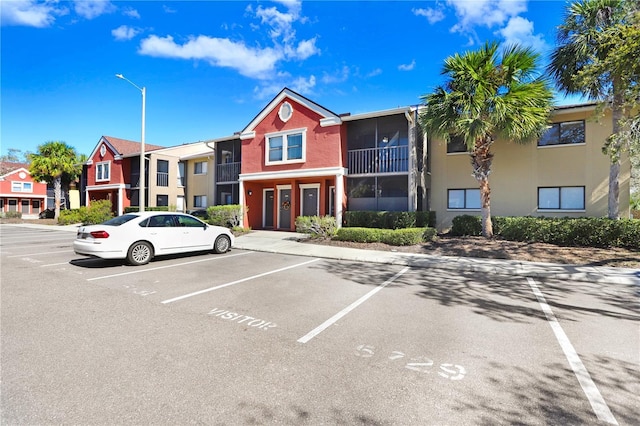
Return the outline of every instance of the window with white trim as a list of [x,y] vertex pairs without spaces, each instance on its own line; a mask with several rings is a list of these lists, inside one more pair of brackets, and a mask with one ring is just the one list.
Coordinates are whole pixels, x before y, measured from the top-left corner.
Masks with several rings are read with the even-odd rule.
[[538,141],[538,146],[570,145],[573,144],[585,144],[585,122],[583,119],[578,121],[572,121],[556,123],[551,124],[548,129]]
[[194,196],[194,207],[197,208],[203,208],[207,207],[207,196],[203,195],[198,195]]
[[20,192],[29,193],[33,192],[33,185],[31,182],[13,181],[11,183],[11,191],[14,192]]
[[575,187],[538,187],[538,210],[585,210],[585,186],[577,186]]
[[108,181],[110,178],[110,162],[99,162],[101,163],[96,163],[96,182],[104,181]]
[[194,174],[198,175],[207,174],[207,164],[206,160],[201,162],[195,162],[194,167]]
[[306,129],[298,129],[297,130],[281,133],[270,134],[266,135],[266,143],[265,164],[297,163],[305,161]]
[[447,209],[481,209],[480,194],[480,189],[448,189],[448,198]]

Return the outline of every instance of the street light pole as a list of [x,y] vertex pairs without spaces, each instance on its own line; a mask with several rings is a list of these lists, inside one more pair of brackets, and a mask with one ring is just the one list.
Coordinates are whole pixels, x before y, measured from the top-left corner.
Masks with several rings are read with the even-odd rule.
[[142,97],[142,122],[141,139],[140,158],[139,199],[139,211],[144,213],[145,207],[145,137],[145,119],[146,97],[146,87],[141,88],[129,80],[121,74],[116,74],[117,78],[125,80],[136,88],[141,91]]

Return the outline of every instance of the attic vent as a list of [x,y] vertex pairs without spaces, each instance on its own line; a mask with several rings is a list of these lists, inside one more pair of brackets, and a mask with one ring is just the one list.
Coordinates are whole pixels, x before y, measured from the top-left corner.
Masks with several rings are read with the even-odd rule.
[[284,102],[281,106],[278,114],[280,119],[284,122],[286,122],[291,118],[293,113],[293,109],[290,103],[286,102]]

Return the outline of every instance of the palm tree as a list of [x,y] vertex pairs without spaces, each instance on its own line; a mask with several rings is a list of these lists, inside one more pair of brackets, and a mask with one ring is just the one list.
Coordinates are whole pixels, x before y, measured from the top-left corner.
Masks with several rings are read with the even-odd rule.
[[433,93],[422,97],[426,107],[420,115],[419,121],[426,134],[443,138],[448,142],[454,137],[463,139],[471,156],[472,173],[480,187],[483,235],[488,238],[493,236],[490,208],[490,193],[489,178],[493,156],[491,149],[496,140],[501,139],[524,143],[539,137],[545,131],[552,106],[553,95],[546,79],[537,73],[537,62],[540,56],[532,50],[515,45],[504,48],[499,59],[497,43],[487,43],[481,49],[451,56],[446,59],[442,72],[449,80],[442,86],[437,87]]
[[54,188],[55,210],[55,219],[59,218],[62,190],[62,181],[63,175],[67,174],[72,175],[77,172],[77,165],[79,162],[74,148],[70,147],[66,143],[58,141],[50,141],[38,146],[38,152],[29,156],[31,162],[29,170],[34,180],[45,181],[48,183],[53,183]]
[[[621,121],[625,116],[625,87],[624,70],[607,61],[607,57],[614,48],[608,40],[612,38],[610,33],[629,16],[628,12],[634,6],[623,0],[580,0],[567,7],[563,24],[558,27],[558,45],[552,53],[548,71],[555,78],[557,86],[567,94],[581,94],[598,101],[603,101],[611,106],[613,125],[613,135],[618,135],[622,129]],[[608,217],[616,220],[619,216],[619,193],[620,157],[621,141],[613,138],[604,150],[610,155],[609,191],[608,200]],[[594,69],[599,69],[598,75],[591,75]],[[603,62],[611,65],[602,69]]]

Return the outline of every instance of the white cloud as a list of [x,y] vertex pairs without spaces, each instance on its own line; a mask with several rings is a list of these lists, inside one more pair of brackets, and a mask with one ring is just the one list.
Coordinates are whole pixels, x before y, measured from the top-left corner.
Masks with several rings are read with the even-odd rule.
[[442,9],[436,9],[430,8],[424,9],[421,8],[417,9],[411,9],[415,16],[421,16],[426,17],[429,23],[432,24],[436,23],[445,19],[445,15]]
[[519,44],[531,47],[536,51],[545,51],[548,47],[541,34],[534,35],[534,23],[522,17],[517,16],[510,19],[505,27],[497,31],[496,33],[502,36],[507,44]]
[[382,72],[383,72],[381,68],[377,68],[373,70],[366,75],[367,78],[376,76],[382,74]]
[[410,64],[400,64],[398,67],[399,70],[404,71],[410,71],[414,69],[416,64],[415,58]]
[[299,93],[304,95],[308,95],[312,93],[312,89],[316,86],[316,79],[314,75],[312,75],[308,78],[300,77],[291,82],[289,86],[292,90]]
[[111,31],[111,33],[115,39],[119,41],[130,40],[140,33],[140,30],[135,28],[126,26],[127,25],[123,25]]
[[123,15],[136,19],[140,19],[140,15],[138,11],[137,10],[130,7],[128,7],[123,10]]
[[169,6],[165,5],[162,6],[165,13],[172,14],[177,12],[177,11]]
[[321,80],[324,84],[328,84],[341,83],[347,81],[350,75],[350,71],[349,67],[345,65],[345,66],[341,67],[343,68],[332,75],[325,73]]
[[95,18],[101,15],[110,13],[114,12],[116,8],[110,1],[106,0],[74,0],[74,9],[76,13],[82,17],[90,20]]
[[250,48],[241,42],[235,42],[228,39],[200,36],[191,38],[182,45],[175,42],[172,36],[160,37],[152,35],[142,41],[139,50],[140,54],[158,57],[176,58],[194,60],[204,60],[215,66],[231,68],[248,77],[260,79],[268,78],[274,70],[277,62],[282,59],[282,52],[269,48],[262,49]]
[[[278,71],[278,63],[295,60],[302,61],[321,53],[316,44],[318,37],[297,41],[294,24],[307,21],[301,14],[301,1],[279,0],[278,5],[286,5],[286,11],[279,10],[276,6],[268,7],[248,5],[244,12],[259,20],[259,25],[251,23],[251,28],[269,35],[272,46],[260,46],[257,42],[253,47],[244,41],[234,41],[228,38],[203,35],[193,36],[183,43],[176,42],[170,34],[164,37],[154,35],[148,37],[142,41],[138,52],[144,55],[191,60],[204,60],[213,66],[230,68],[247,77],[263,80],[278,80],[282,78]],[[300,86],[310,87],[309,79],[305,84],[299,82]],[[312,83],[315,84],[315,76]]]
[[490,28],[498,25],[502,25],[510,18],[527,11],[527,0],[477,0],[472,1],[464,0],[448,0],[447,3],[454,8],[458,22],[451,30],[455,32],[464,32],[476,26],[483,26]]
[[38,3],[33,0],[14,0],[10,1],[0,1],[0,15],[2,25],[23,26],[42,28],[50,26],[55,22],[56,16],[66,15],[68,11],[65,7],[56,8],[53,4],[48,2],[44,3]]

